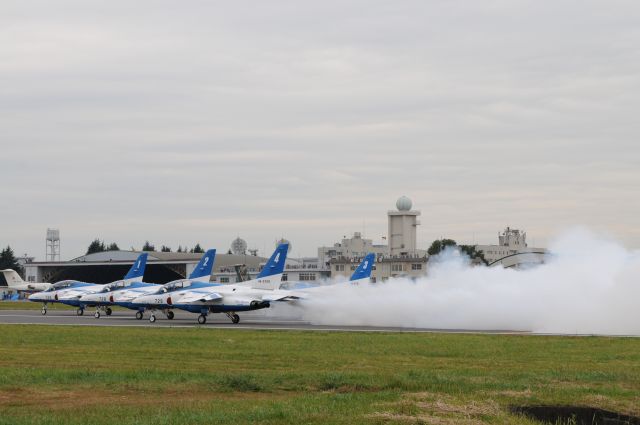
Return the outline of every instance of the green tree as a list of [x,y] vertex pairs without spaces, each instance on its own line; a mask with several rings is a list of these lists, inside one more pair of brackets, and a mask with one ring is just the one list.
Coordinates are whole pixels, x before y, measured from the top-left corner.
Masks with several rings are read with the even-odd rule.
[[172,252],[170,247],[163,245],[161,247],[161,252]]
[[87,255],[89,254],[106,251],[107,249],[104,242],[97,238],[90,243],[86,253]]
[[113,242],[108,246],[106,250],[109,251],[116,251],[120,250],[118,246],[115,242]]
[[460,245],[460,250],[471,258],[472,260],[477,259],[483,263],[484,265],[488,265],[488,261],[486,260],[482,251],[478,251],[474,245]]
[[180,244],[177,250],[178,253],[182,253],[183,251],[182,247],[181,246]]
[[431,245],[427,252],[431,256],[439,254],[442,251],[448,246],[455,246],[457,245],[456,241],[455,241],[451,239],[438,239],[440,240],[435,240]]
[[142,249],[142,251],[151,251],[151,252],[155,251],[155,246],[153,245],[147,240],[143,246]]
[[194,248],[189,251],[192,253],[204,253],[204,251],[202,247],[197,243]]
[[0,252],[0,269],[12,269],[19,273],[23,277],[23,269],[18,262],[15,256],[13,251],[10,246],[8,246]]
[[472,260],[477,260],[485,265],[488,265],[488,263],[484,257],[483,251],[478,251],[474,245],[457,245],[456,241],[449,239],[440,239],[433,242],[428,250],[428,255],[436,255],[443,251],[446,247],[450,246],[454,247],[464,254],[468,256]]

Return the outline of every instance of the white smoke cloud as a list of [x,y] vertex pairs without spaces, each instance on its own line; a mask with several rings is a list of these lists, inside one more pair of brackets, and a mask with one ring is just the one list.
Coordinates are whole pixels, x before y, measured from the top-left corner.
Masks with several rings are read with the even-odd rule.
[[428,276],[416,281],[405,279],[392,279],[385,283],[358,286],[340,284],[313,291],[313,295],[303,303],[302,318],[315,324],[414,327],[440,329],[490,330],[509,330],[571,334],[626,334],[640,335],[640,252],[628,251],[618,243],[584,229],[575,229],[560,237],[549,247],[554,256],[546,264],[526,270],[478,267],[473,267],[461,256],[448,252],[430,264]]

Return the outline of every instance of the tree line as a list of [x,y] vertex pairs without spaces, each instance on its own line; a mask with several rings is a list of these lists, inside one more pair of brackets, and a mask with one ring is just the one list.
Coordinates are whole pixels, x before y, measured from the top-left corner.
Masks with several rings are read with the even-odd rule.
[[[108,244],[96,237],[88,246],[86,254],[90,254],[100,252],[121,250],[115,242]],[[176,252],[183,253],[204,253],[204,250],[198,242],[194,247],[190,248],[179,245]],[[157,252],[155,245],[147,240],[143,245],[141,250],[149,252]],[[173,252],[171,247],[165,245],[161,245],[159,252]],[[132,247],[130,247],[132,251],[136,250]]]
[[[19,263],[17,259],[14,254],[14,252],[10,246],[8,246],[0,252],[0,270],[8,269],[12,269],[18,272],[24,279],[24,272],[23,268]],[[4,276],[0,274],[0,282],[4,282]]]
[[484,264],[484,265],[488,265],[488,261],[486,260],[482,251],[478,251],[474,245],[458,245],[455,240],[449,239],[443,238],[445,239],[439,239],[434,241],[431,245],[427,252],[430,256],[437,255],[448,247],[454,248],[467,255],[471,260],[475,260],[480,262]]

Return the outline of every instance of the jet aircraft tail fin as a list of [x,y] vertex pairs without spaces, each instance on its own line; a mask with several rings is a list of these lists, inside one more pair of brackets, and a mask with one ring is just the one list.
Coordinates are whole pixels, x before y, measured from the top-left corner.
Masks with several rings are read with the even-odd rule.
[[350,278],[350,282],[354,284],[369,282],[372,271],[373,266],[375,262],[375,255],[372,253],[368,253],[358,267],[356,269]]
[[236,283],[237,285],[244,286],[249,286],[253,288],[273,290],[280,288],[281,280],[285,265],[289,247],[289,243],[283,243],[278,246],[261,271],[255,279],[245,282]]
[[5,269],[7,270],[1,270],[7,283],[8,288],[9,287],[14,287],[19,285],[23,285],[26,283],[15,270],[9,269]]
[[208,282],[210,279],[215,259],[216,251],[215,249],[209,249],[203,256],[198,263],[195,268],[189,276],[189,280],[195,280],[199,281]]
[[283,273],[284,268],[289,247],[289,243],[281,243],[276,249],[270,258],[267,262],[262,270],[258,275],[257,278],[262,278]]
[[145,271],[147,259],[148,257],[148,253],[143,253],[139,255],[139,256],[127,273],[124,278],[125,281],[142,279]]

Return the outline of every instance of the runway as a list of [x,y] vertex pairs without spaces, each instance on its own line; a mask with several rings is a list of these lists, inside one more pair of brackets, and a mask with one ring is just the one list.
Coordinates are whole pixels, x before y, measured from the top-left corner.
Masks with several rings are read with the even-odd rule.
[[152,324],[148,319],[150,314],[146,312],[143,319],[137,321],[134,311],[114,311],[110,317],[103,314],[99,319],[94,318],[94,309],[87,309],[83,316],[77,316],[75,310],[59,310],[49,309],[47,315],[42,316],[40,310],[0,310],[0,324],[25,324],[74,326],[141,327],[204,328],[223,329],[273,330],[360,332],[417,332],[464,333],[521,334],[527,334],[527,332],[500,330],[484,331],[462,330],[388,327],[380,326],[336,326],[316,325],[302,320],[298,320],[266,313],[262,311],[246,312],[240,314],[241,322],[233,325],[225,314],[210,314],[206,324],[200,326],[197,322],[197,315],[181,311],[174,311],[175,315],[174,319],[169,320],[160,312],[156,312],[157,320]]

